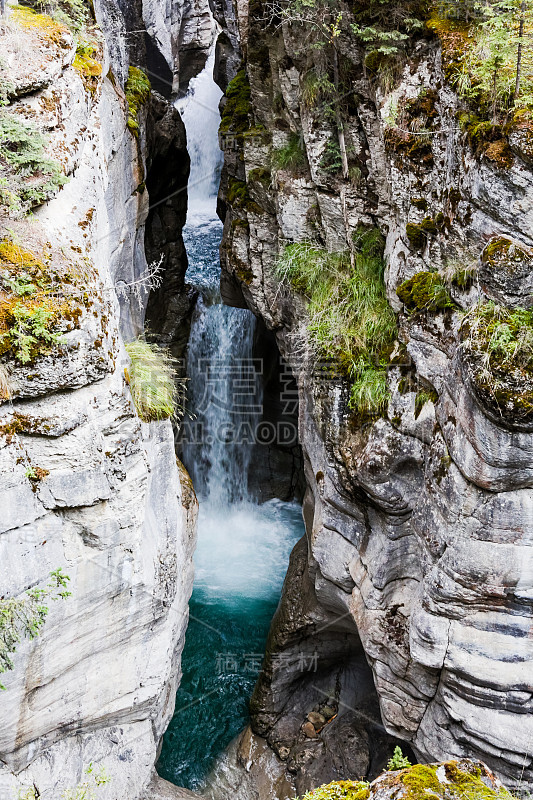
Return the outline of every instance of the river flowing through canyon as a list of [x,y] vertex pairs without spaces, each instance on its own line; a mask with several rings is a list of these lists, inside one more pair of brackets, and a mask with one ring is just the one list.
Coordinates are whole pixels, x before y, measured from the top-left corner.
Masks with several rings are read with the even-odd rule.
[[253,357],[255,318],[249,310],[226,307],[222,302],[219,289],[220,267],[218,250],[223,228],[216,215],[216,198],[222,158],[217,136],[219,122],[218,105],[221,93],[213,80],[214,50],[203,72],[191,82],[189,93],[178,105],[187,129],[191,168],[189,184],[189,211],[184,235],[189,261],[187,279],[199,292],[187,354],[188,410],[180,436],[183,460],[190,473],[200,502],[194,590],[190,605],[190,619],[182,661],[183,677],[177,696],[175,713],[165,736],[158,767],[161,776],[178,785],[195,790],[202,789],[206,775],[216,759],[247,722],[248,702],[260,669],[270,621],[277,605],[291,549],[304,532],[300,505],[273,500],[258,505],[247,483],[254,456],[253,438],[260,422],[262,399],[262,362]]

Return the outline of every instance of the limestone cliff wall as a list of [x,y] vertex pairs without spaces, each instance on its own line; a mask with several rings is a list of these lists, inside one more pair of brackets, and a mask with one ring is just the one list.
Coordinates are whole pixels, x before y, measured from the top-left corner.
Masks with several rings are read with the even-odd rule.
[[[533,178],[527,133],[515,134],[477,155],[456,120],[462,105],[446,81],[441,44],[432,34],[415,37],[407,61],[390,88],[364,65],[362,51],[339,37],[337,44],[352,101],[343,126],[354,170],[349,181],[323,166],[327,145],[335,135],[334,123],[301,98],[313,56],[295,29],[284,26],[260,3],[236,3],[239,29],[246,31],[246,70],[250,93],[241,89],[241,105],[224,130],[226,158],[220,209],[225,213],[223,260],[225,295],[237,303],[239,295],[272,329],[299,382],[300,430],[308,488],[304,509],[308,537],[295,554],[282,602],[272,628],[265,668],[254,698],[252,725],[269,743],[303,790],[319,778],[343,777],[342,753],[356,753],[353,774],[371,770],[369,738],[380,728],[372,697],[374,684],[385,730],[411,744],[423,760],[468,756],[480,757],[509,781],[532,781],[533,718],[532,639],[533,572],[531,567],[532,439],[528,420],[478,392],[460,346],[462,313],[480,299],[492,299],[509,307],[530,304],[531,258],[525,255],[523,269],[487,258],[487,244],[506,236],[523,254],[532,246]],[[278,282],[274,269],[278,254],[288,242],[307,241],[330,250],[346,250],[359,224],[378,226],[386,237],[386,291],[399,320],[399,346],[388,370],[389,405],[379,418],[361,420],[348,408],[349,384],[340,376],[320,381],[309,340],[305,299]],[[407,313],[395,291],[403,282],[424,271],[445,270],[453,260],[476,276],[461,288],[451,284],[452,309]],[[414,108],[413,117],[433,131],[421,150],[410,130],[392,133],[398,107]],[[306,714],[327,703],[339,712],[316,736],[305,738]],[[276,167],[275,154],[293,138],[305,153],[295,169]],[[318,657],[318,674],[302,674],[300,654]],[[434,223],[417,243],[412,235],[426,219]],[[426,391],[422,408],[415,406],[420,390]],[[351,731],[359,743],[345,747]]]
[[[176,163],[182,155],[181,179],[185,181],[188,167],[182,121],[159,94],[139,112],[139,139],[126,126],[128,111],[123,89],[128,63],[146,64],[143,54],[128,46],[128,28],[118,4],[96,2],[96,14],[102,30],[101,76],[89,79],[73,63],[75,48],[69,33],[47,45],[39,32],[22,59],[20,45],[4,52],[20,86],[8,110],[47,133],[47,155],[59,160],[69,180],[56,197],[35,210],[33,218],[2,219],[2,241],[7,235],[23,263],[31,252],[59,281],[66,314],[61,345],[43,350],[27,365],[8,352],[2,359],[3,393],[7,376],[9,398],[0,404],[0,597],[22,598],[27,589],[46,586],[51,571],[61,568],[69,578],[70,598],[53,603],[39,637],[21,641],[13,658],[13,669],[2,675],[0,749],[0,795],[7,800],[28,792],[52,800],[90,779],[86,770],[105,768],[110,780],[97,791],[101,798],[141,797],[152,776],[159,742],[173,711],[193,578],[192,559],[195,538],[196,500],[186,472],[176,459],[171,421],[143,424],[136,414],[127,380],[128,359],[123,343],[142,331],[147,295],[142,279],[148,274],[143,235],[151,201],[144,180],[157,154],[169,153]],[[179,36],[170,20],[170,3],[154,2],[127,8],[154,39],[172,72]],[[35,58],[41,58],[42,80],[35,86]],[[161,233],[159,252],[168,258],[169,242]],[[171,13],[185,13],[177,3]]]

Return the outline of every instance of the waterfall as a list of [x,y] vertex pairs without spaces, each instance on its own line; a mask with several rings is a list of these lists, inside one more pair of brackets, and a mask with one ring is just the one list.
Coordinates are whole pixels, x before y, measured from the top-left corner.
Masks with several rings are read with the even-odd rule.
[[219,147],[218,132],[220,117],[218,108],[222,93],[213,79],[216,41],[211,48],[204,70],[190,81],[188,92],[185,97],[177,101],[176,106],[184,122],[187,134],[187,146],[191,163],[191,168],[188,186],[188,224],[194,223],[195,218],[202,217],[213,220],[216,216],[216,200],[223,159],[223,154]]
[[179,439],[182,458],[191,475],[200,503],[197,549],[195,555],[195,584],[190,606],[190,621],[182,660],[183,678],[176,699],[176,711],[165,736],[158,771],[164,778],[190,789],[200,789],[216,758],[247,723],[247,703],[256,680],[271,619],[277,604],[291,549],[304,532],[300,506],[275,500],[258,506],[250,495],[248,484],[255,433],[261,417],[262,393],[261,366],[252,359],[255,319],[251,311],[223,306],[219,290],[220,272],[219,247],[223,228],[216,216],[216,196],[222,160],[217,138],[219,90],[213,82],[214,49],[203,72],[191,82],[189,93],[178,105],[186,126],[191,169],[188,218],[183,234],[189,260],[186,278],[200,293],[193,317],[187,354],[188,408]]

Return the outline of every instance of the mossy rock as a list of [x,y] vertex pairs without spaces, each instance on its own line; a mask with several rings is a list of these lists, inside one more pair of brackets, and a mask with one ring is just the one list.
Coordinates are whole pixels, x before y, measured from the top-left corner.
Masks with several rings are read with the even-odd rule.
[[225,104],[221,114],[220,132],[224,134],[242,134],[250,128],[250,120],[252,112],[250,84],[244,66],[238,72],[233,80],[228,85],[225,96]]
[[491,299],[508,306],[521,306],[530,307],[533,303],[533,250],[507,237],[495,237],[486,246],[481,255],[479,273],[480,279],[485,291]]
[[264,210],[255,201],[251,199],[247,183],[230,177],[228,183],[228,187],[226,197],[227,202],[235,209],[241,209],[256,214],[264,214]]
[[139,132],[138,117],[139,110],[147,101],[150,95],[151,87],[150,81],[144,71],[137,67],[130,66],[128,72],[128,78],[125,87],[125,93],[128,106],[128,110],[127,127],[134,136],[138,137]]
[[512,796],[488,768],[482,762],[465,759],[424,765],[418,764],[394,771],[385,772],[370,784],[358,781],[337,781],[307,792],[304,796],[305,800],[371,800],[428,800],[507,800],[513,800]]
[[444,281],[438,273],[426,272],[420,272],[403,283],[397,290],[397,295],[408,311],[413,312],[439,312],[455,306]]

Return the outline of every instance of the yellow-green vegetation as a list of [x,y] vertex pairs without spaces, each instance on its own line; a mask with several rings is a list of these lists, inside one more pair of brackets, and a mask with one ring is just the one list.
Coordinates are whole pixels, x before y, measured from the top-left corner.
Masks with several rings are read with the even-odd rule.
[[461,325],[462,349],[465,359],[470,366],[474,383],[481,396],[502,415],[511,416],[520,421],[530,421],[533,417],[533,310],[521,308],[510,309],[489,301],[477,303],[464,317]]
[[397,295],[409,312],[438,312],[455,306],[445,282],[438,273],[428,272],[420,272],[400,285],[397,291]]
[[69,27],[73,32],[77,33],[84,28],[92,16],[90,2],[87,0],[22,0],[22,5],[41,12],[44,12],[55,21]]
[[[49,609],[45,602],[47,600],[55,601],[59,599],[65,599],[71,594],[67,590],[67,584],[70,578],[62,573],[61,567],[50,574],[50,580],[46,587],[30,589],[19,598],[0,598],[0,674],[4,673],[13,669],[14,665],[12,657],[23,638],[33,639],[38,636],[45,622]],[[0,689],[5,689],[1,682]]]
[[46,140],[33,123],[23,121],[3,108],[0,112],[0,209],[9,214],[14,214],[26,212],[46,201],[67,181],[61,170],[59,163],[47,157],[45,153]]
[[241,68],[228,86],[225,95],[225,104],[222,111],[220,128],[220,132],[224,134],[242,134],[249,129],[252,110],[250,85],[248,79],[245,68]]
[[138,117],[138,113],[142,105],[148,100],[151,89],[151,84],[145,72],[141,69],[137,67],[129,66],[128,77],[125,87],[125,93],[128,105],[128,113],[127,126],[134,136],[138,137],[139,132]]
[[287,142],[283,147],[274,150],[272,154],[272,162],[275,168],[281,170],[281,169],[296,173],[304,167],[306,162],[302,136],[292,131]]
[[307,792],[303,795],[302,800],[368,800],[369,796],[369,784],[363,781],[344,780],[346,781],[337,781],[319,787]]
[[378,229],[360,228],[354,236],[354,266],[348,252],[330,253],[307,242],[288,245],[280,256],[277,266],[277,275],[308,298],[309,330],[319,358],[336,362],[352,380],[351,407],[363,416],[383,413],[389,396],[387,384],[387,366],[397,331],[395,315],[387,300],[384,281],[384,240]]
[[129,383],[132,396],[138,416],[144,423],[182,416],[185,397],[185,381],[178,377],[174,361],[167,351],[142,339],[139,339],[126,344],[126,349],[131,361],[131,366],[126,376]]
[[100,78],[102,74],[102,64],[94,57],[96,53],[96,47],[88,41],[81,41],[77,43],[76,55],[73,64],[73,66],[80,74],[84,82],[86,89],[92,93],[95,92]]
[[76,326],[82,313],[79,301],[68,291],[74,287],[75,279],[71,274],[60,272],[11,240],[5,239],[0,241],[0,355],[10,356],[22,364],[27,364],[39,356],[47,355],[62,342],[61,333]]
[[63,24],[53,19],[47,14],[41,14],[28,7],[19,5],[11,8],[10,13],[13,20],[21,27],[34,30],[42,38],[49,43],[62,47],[69,46],[65,38],[68,28]]

